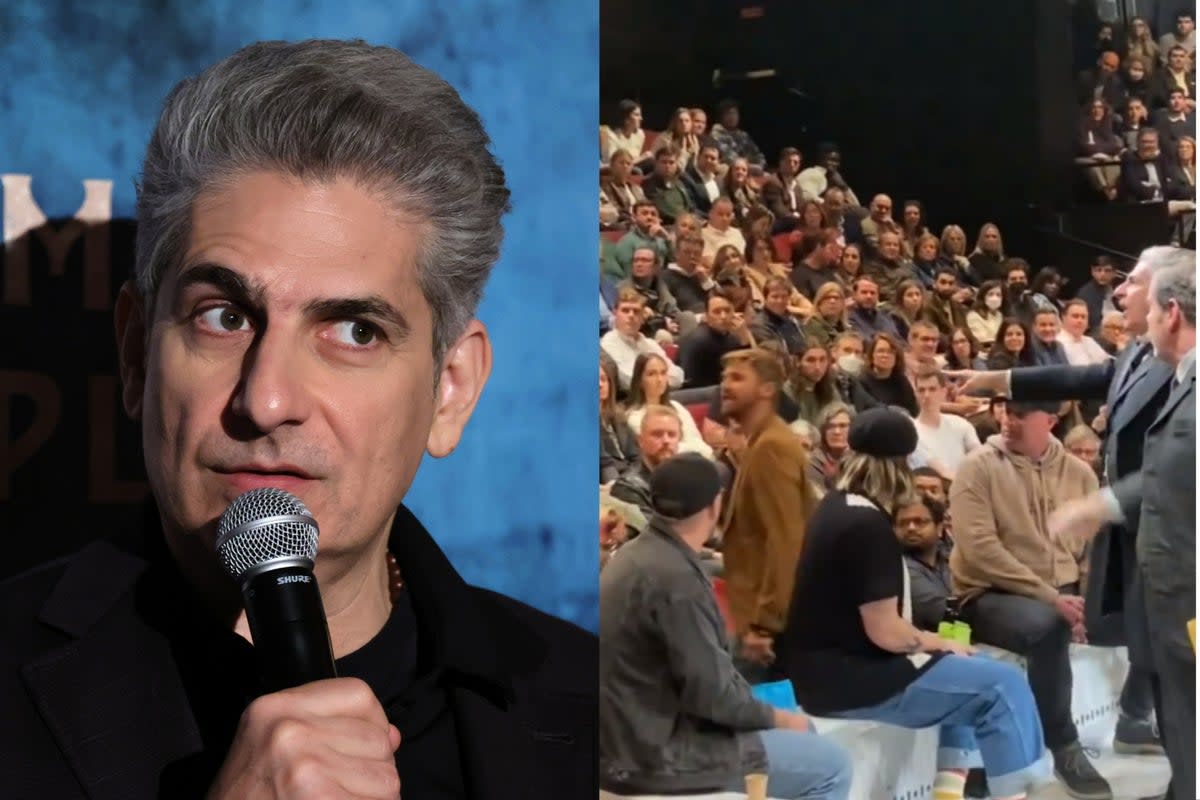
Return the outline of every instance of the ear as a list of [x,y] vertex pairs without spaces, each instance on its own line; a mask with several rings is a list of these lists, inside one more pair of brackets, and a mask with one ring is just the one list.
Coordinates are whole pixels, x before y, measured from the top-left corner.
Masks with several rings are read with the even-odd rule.
[[491,371],[492,361],[492,349],[486,327],[477,320],[472,320],[464,333],[445,355],[438,388],[434,417],[427,442],[427,453],[436,458],[446,457],[456,448],[464,428],[472,414]]
[[141,417],[146,375],[146,340],[147,324],[145,316],[145,306],[142,296],[130,280],[122,285],[116,301],[114,315],[116,340],[122,389],[122,400],[125,411],[133,420]]

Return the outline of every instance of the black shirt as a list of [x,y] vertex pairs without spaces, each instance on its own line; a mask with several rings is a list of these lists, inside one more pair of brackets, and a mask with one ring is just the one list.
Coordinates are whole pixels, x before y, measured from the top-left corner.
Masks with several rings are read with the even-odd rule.
[[[164,772],[161,798],[203,798],[231,747],[241,715],[250,702],[265,692],[258,681],[252,644],[208,616],[186,588],[178,570],[161,549],[139,587],[139,602],[145,607],[152,624],[167,636],[205,748],[201,753],[172,765]],[[396,752],[396,763],[406,796],[444,800],[466,798],[454,722],[443,683],[445,673],[418,644],[418,628],[409,592],[402,589],[383,628],[366,645],[336,661],[338,677],[359,677],[373,689],[389,719],[401,731],[402,741]]]
[[811,519],[797,570],[797,576],[784,641],[786,667],[803,710],[816,715],[876,705],[901,692],[939,658],[937,654],[896,655],[879,648],[868,638],[859,609],[862,605],[895,596],[898,613],[902,610],[906,568],[902,548],[885,513],[864,498],[836,491],[825,495]]
[[679,357],[681,366],[684,372],[686,387],[705,387],[718,385],[721,380],[722,369],[721,360],[726,353],[748,347],[730,333],[720,333],[706,324],[702,324],[681,340]]
[[859,375],[859,382],[863,389],[881,405],[903,407],[911,416],[916,416],[919,411],[918,405],[913,388],[906,376],[894,369],[892,375],[887,378],[879,378],[868,369]]

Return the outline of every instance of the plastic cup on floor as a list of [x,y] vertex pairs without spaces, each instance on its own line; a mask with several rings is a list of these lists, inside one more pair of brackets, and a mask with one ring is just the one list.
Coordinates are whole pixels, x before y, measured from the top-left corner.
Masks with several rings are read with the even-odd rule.
[[767,800],[767,787],[768,775],[759,773],[745,775],[745,780],[747,800]]

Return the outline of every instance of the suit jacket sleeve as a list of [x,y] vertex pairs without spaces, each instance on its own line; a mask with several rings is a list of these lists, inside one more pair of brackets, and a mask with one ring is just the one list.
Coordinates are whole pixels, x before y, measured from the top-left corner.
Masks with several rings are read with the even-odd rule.
[[992,500],[979,460],[967,459],[960,468],[951,486],[950,503],[955,535],[955,547],[960,558],[969,565],[969,572],[977,576],[985,576],[988,583],[996,589],[1053,603],[1058,595],[1057,588],[1049,585],[1015,557],[1001,542],[996,526]]
[[1141,501],[1143,490],[1143,482],[1142,473],[1138,472],[1124,477],[1112,485],[1111,489],[1120,507],[1127,528],[1133,528],[1136,521],[1140,515]]
[[1011,393],[1015,401],[1105,400],[1115,372],[1115,362],[1111,359],[1102,364],[1075,366],[1027,367],[1013,369],[1011,375]]
[[755,608],[747,624],[750,628],[777,630],[780,620],[786,620],[790,598],[782,596],[783,588],[790,586],[794,578],[795,561],[780,556],[796,548],[792,541],[798,531],[802,532],[811,512],[805,501],[806,495],[798,488],[805,485],[807,459],[783,442],[772,440],[748,451],[750,456],[740,469],[747,471],[746,483],[751,489],[752,513],[765,535],[766,551],[762,560]]

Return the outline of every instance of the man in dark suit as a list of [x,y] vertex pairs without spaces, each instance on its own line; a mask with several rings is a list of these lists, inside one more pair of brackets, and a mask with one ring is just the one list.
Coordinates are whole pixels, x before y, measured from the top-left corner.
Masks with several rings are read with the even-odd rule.
[[775,217],[772,233],[781,233],[791,231],[799,224],[801,209],[804,203],[803,192],[798,181],[802,160],[801,152],[796,147],[785,147],[780,153],[777,172],[767,176],[762,189],[762,200]]
[[[965,380],[959,391],[986,390],[1018,400],[1106,400],[1108,413],[1104,453],[1105,482],[1112,484],[1142,469],[1146,432],[1167,400],[1172,369],[1161,360],[1153,357],[1150,342],[1131,342],[1118,358],[1098,365],[1030,368],[988,373],[951,373]],[[1097,642],[1127,643],[1132,667],[1121,697],[1121,716],[1118,723],[1115,747],[1126,752],[1144,752],[1155,744],[1152,732],[1148,735],[1149,698],[1146,691],[1154,669],[1135,550],[1139,518],[1133,516],[1102,531],[1093,544],[1086,618],[1090,637]],[[1114,297],[1124,306],[1127,328],[1132,337],[1144,337],[1147,333],[1149,306],[1147,297],[1151,276],[1160,269],[1194,263],[1194,252],[1158,246],[1143,252],[1135,268],[1117,289]],[[1154,698],[1160,722],[1163,716],[1158,696]]]
[[[122,287],[114,309],[124,408],[141,422],[143,451],[152,494],[141,530],[103,532],[114,538],[0,584],[0,795],[16,798],[205,798],[209,800],[400,796],[473,799],[596,797],[597,638],[505,597],[468,586],[403,502],[425,452],[440,458],[455,449],[489,374],[492,345],[474,310],[499,249],[509,192],[478,119],[449,85],[393,49],[351,41],[252,44],[172,91],[149,143],[139,191],[135,279]],[[260,486],[284,489],[302,501],[323,529],[315,567],[339,677],[276,692],[261,681],[239,586],[224,573],[213,547],[218,519],[234,499]],[[400,213],[391,198],[422,199]]]
[[1145,457],[1140,470],[1117,481],[1111,488],[1085,499],[1062,505],[1051,517],[1052,532],[1061,535],[1090,535],[1104,522],[1137,520],[1136,563],[1141,579],[1147,631],[1161,695],[1160,718],[1164,744],[1173,774],[1168,794],[1175,800],[1195,798],[1196,658],[1187,625],[1195,619],[1196,589],[1195,380],[1196,270],[1194,253],[1187,252],[1187,259],[1154,273],[1149,290],[1148,336],[1157,359],[1170,366],[1168,397],[1145,431]]
[[1123,158],[1121,169],[1121,179],[1122,197],[1129,202],[1163,202],[1166,198],[1168,187],[1168,173],[1165,159],[1160,148],[1159,133],[1153,128],[1143,128],[1138,135],[1136,152],[1126,154]]

